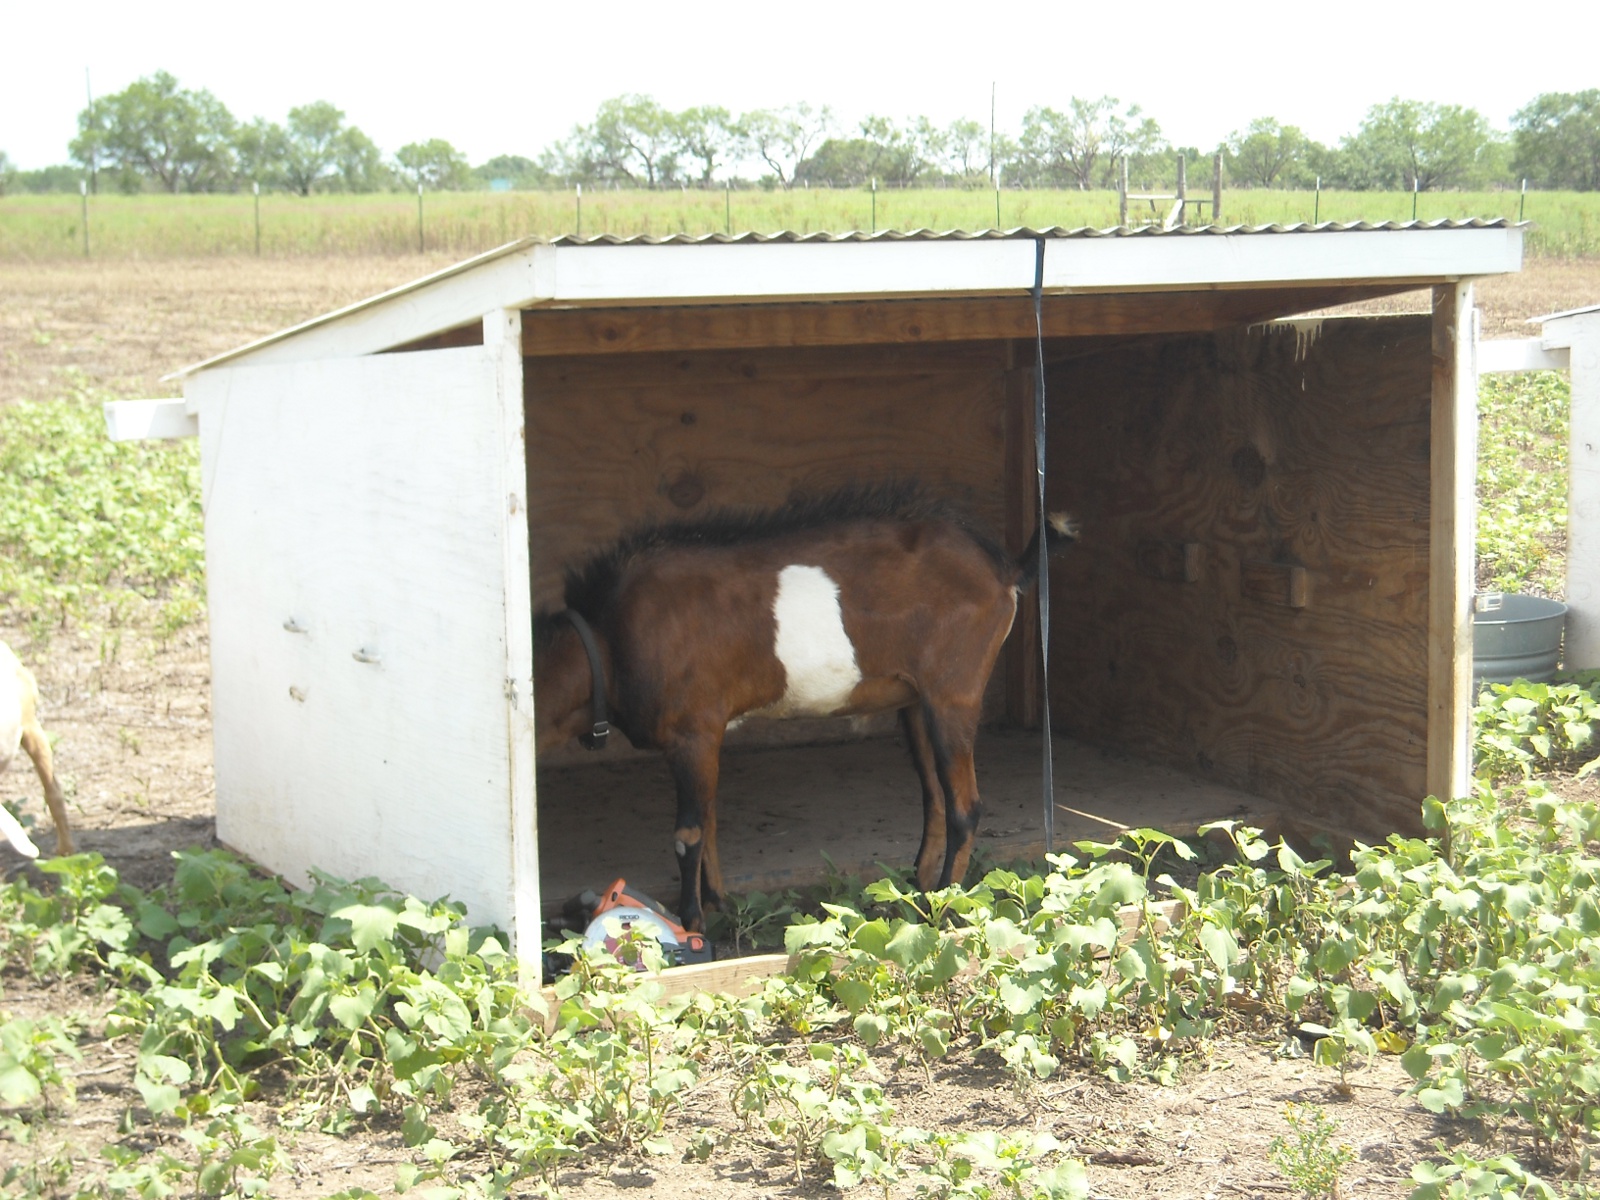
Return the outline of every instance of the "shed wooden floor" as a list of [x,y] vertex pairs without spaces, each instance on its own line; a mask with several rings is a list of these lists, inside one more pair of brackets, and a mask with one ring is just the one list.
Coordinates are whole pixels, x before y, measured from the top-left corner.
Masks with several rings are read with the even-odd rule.
[[[819,881],[827,870],[823,852],[842,873],[867,874],[878,862],[909,865],[920,839],[920,793],[906,750],[896,737],[820,746],[724,749],[719,796],[719,835],[726,886],[734,892],[792,887]],[[584,889],[600,890],[619,876],[673,907],[679,891],[670,838],[675,811],[671,779],[659,756],[540,770],[538,784],[541,897],[548,913]],[[1123,828],[1147,826],[1183,834],[1210,820],[1232,818],[1271,828],[1279,816],[1271,801],[1062,737],[1055,740],[1056,848],[1084,838],[1108,840]],[[985,729],[978,743],[978,778],[985,809],[980,830],[980,851],[990,863],[1040,858],[1044,852],[1039,791],[1040,745],[1037,733]]]

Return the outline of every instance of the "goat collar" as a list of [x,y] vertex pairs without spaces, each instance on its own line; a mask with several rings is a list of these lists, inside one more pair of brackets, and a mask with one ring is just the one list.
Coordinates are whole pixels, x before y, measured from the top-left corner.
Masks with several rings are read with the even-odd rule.
[[592,679],[592,730],[579,736],[580,743],[590,750],[599,750],[605,748],[610,730],[607,708],[603,667],[597,643],[592,629],[587,621],[576,611],[569,608],[561,611],[557,616],[566,619],[572,624],[582,643],[589,662]]

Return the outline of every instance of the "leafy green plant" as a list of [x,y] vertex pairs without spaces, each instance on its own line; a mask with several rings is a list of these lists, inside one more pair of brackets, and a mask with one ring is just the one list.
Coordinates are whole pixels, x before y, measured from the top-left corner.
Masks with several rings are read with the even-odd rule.
[[1479,444],[1477,490],[1477,553],[1480,584],[1491,589],[1511,591],[1531,590],[1557,595],[1562,585],[1567,512],[1567,448],[1570,383],[1562,371],[1483,376],[1479,384]]
[[722,910],[711,914],[708,932],[715,940],[731,942],[736,957],[747,949],[760,949],[782,945],[782,931],[796,910],[797,892],[786,890],[770,894],[757,890],[742,894],[729,894]]
[[1269,1154],[1274,1164],[1297,1192],[1311,1200],[1338,1196],[1341,1171],[1356,1159],[1355,1151],[1346,1144],[1333,1144],[1338,1126],[1319,1105],[1285,1105],[1284,1119],[1289,1128],[1289,1134],[1276,1136],[1269,1145]]
[[0,883],[0,959],[19,962],[37,978],[61,977],[90,964],[103,968],[133,941],[133,928],[122,907],[107,902],[116,892],[117,876],[98,853],[85,853],[42,861],[37,869],[55,878],[55,890],[43,893],[23,880]]
[[48,1112],[50,1091],[55,1091],[70,1097],[73,1091],[72,1078],[61,1070],[62,1058],[82,1059],[72,1027],[59,1018],[50,1015],[34,1019],[15,1018],[0,1012],[0,1105],[23,1109],[43,1100]]
[[1524,680],[1486,685],[1473,712],[1476,771],[1481,780],[1491,781],[1512,777],[1528,779],[1538,772],[1575,769],[1581,777],[1600,768],[1600,674],[1589,672],[1570,682],[1532,682]]
[[65,398],[47,402],[21,402],[0,407],[0,602],[28,622],[36,639],[47,635],[51,625],[101,609],[117,616],[119,595],[165,600],[164,629],[175,630],[179,621],[196,617],[203,588],[203,537],[200,505],[198,448],[194,441],[112,443],[106,435],[100,404],[107,398],[79,379]]
[[1481,1159],[1462,1151],[1447,1153],[1445,1162],[1441,1164],[1426,1161],[1413,1165],[1411,1177],[1418,1186],[1411,1192],[1409,1200],[1552,1200],[1556,1200],[1558,1192],[1508,1155]]

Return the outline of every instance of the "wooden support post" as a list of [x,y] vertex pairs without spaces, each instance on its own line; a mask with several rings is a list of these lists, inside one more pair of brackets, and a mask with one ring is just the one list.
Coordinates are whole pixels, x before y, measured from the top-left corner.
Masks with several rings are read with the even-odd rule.
[[1467,794],[1470,778],[1470,727],[1472,664],[1476,434],[1476,375],[1471,321],[1473,304],[1471,283],[1438,285],[1433,289],[1429,605],[1428,656],[1428,742],[1426,784],[1428,793],[1444,801]]
[[1128,223],[1128,195],[1129,191],[1128,172],[1128,157],[1124,155],[1120,157],[1119,176],[1119,227],[1126,227]]
[[1222,215],[1222,190],[1223,168],[1223,155],[1219,152],[1214,156],[1213,169],[1212,224],[1220,224]]
[[[1035,404],[1034,373],[1030,363],[1023,363],[1026,342],[1010,341],[1008,345],[1008,367],[1003,376],[1005,542],[1010,553],[1019,555],[1031,538],[1037,522],[1037,496],[1035,448]],[[1005,704],[1007,720],[1022,728],[1033,729],[1041,727],[1039,630],[1037,605],[1030,590],[1020,599],[1012,633],[1006,644]]]
[[1186,202],[1186,167],[1185,156],[1179,154],[1177,161],[1177,187],[1172,206],[1164,222],[1164,227],[1169,229],[1187,224]]
[[527,514],[528,504],[521,310],[496,308],[483,316],[484,348],[495,364],[502,444],[500,494],[504,497],[505,683],[509,725],[510,841],[512,848],[512,949],[519,961],[525,981],[539,982],[543,934],[540,905],[535,770],[531,573]]

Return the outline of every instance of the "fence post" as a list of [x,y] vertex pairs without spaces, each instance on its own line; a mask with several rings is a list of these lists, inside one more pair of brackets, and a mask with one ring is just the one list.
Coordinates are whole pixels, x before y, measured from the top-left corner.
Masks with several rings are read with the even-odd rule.
[[1212,225],[1221,224],[1222,202],[1223,156],[1219,151],[1214,157],[1212,208]]
[[1000,173],[997,169],[992,176],[995,193],[995,227],[997,231],[1002,228],[1000,180]]
[[871,183],[871,209],[872,213],[871,226],[871,230],[875,235],[876,229],[876,204],[877,184],[875,176]]
[[1313,225],[1320,223],[1320,199],[1321,181],[1320,175],[1316,177],[1314,200],[1314,210]]
[[417,184],[418,245],[419,254],[425,253],[424,232],[423,201],[423,185],[420,178]]
[[1128,224],[1128,201],[1129,183],[1128,156],[1125,154],[1120,157],[1119,178],[1119,227],[1126,228]]
[[580,181],[576,185],[576,214],[575,237],[582,237],[581,215],[582,205],[582,186]]
[[731,179],[725,181],[725,234],[731,237]]
[[89,212],[87,199],[88,195],[88,183],[86,179],[81,179],[80,184],[83,238],[83,255],[87,259],[90,255]]
[[1413,183],[1413,202],[1411,215],[1411,219],[1414,223],[1417,218],[1419,183],[1419,177],[1414,174]]
[[254,224],[255,254],[259,257],[261,253],[260,189],[258,181],[252,183],[254,202]]
[[1524,176],[1521,181],[1519,200],[1518,222],[1521,223],[1524,218],[1527,180]]

